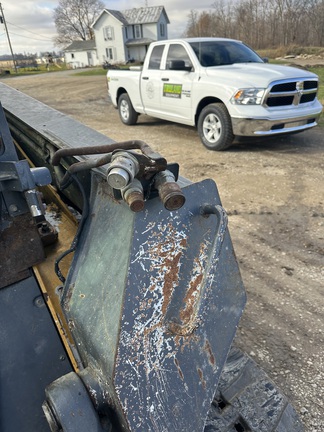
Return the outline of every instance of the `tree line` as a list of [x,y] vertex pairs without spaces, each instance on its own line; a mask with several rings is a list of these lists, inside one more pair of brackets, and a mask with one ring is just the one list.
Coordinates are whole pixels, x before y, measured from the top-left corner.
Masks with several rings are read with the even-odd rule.
[[[15,53],[14,56],[16,61],[23,60],[30,60],[43,57],[45,58],[50,56],[51,57],[62,57],[64,54],[61,52],[57,52],[53,51],[51,52],[45,51],[47,52],[40,52],[39,55],[36,53]],[[12,56],[9,54],[3,54],[5,55],[0,55],[0,61],[12,61]]]
[[216,0],[212,5],[210,10],[199,12],[193,10],[189,13],[185,37],[224,37],[242,40],[255,49],[261,49],[282,46],[294,45],[305,46],[324,46],[324,0],[226,0]]
[[[241,40],[257,49],[294,45],[303,46],[324,46],[324,0],[214,0],[210,10],[199,12],[192,10],[189,15],[184,36],[189,37],[197,37],[212,36],[233,38]],[[102,0],[59,0],[58,5],[54,10],[54,17],[57,33],[55,40],[56,46],[65,46],[75,40],[86,40],[94,38],[91,24],[104,8]]]

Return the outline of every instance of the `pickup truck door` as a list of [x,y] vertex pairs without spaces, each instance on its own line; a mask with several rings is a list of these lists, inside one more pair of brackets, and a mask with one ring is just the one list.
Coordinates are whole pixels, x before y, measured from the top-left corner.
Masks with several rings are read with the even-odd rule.
[[143,69],[140,80],[140,89],[143,107],[146,114],[154,116],[159,116],[161,109],[161,91],[162,86],[161,81],[161,69],[160,71],[161,62],[165,46],[164,44],[158,45],[153,48],[148,64],[146,69]]
[[162,83],[161,96],[161,113],[164,117],[174,121],[178,121],[189,124],[192,124],[193,119],[192,108],[192,92],[193,82],[196,75],[193,70],[192,62],[185,47],[177,42],[173,44],[170,44],[166,58],[165,70],[161,70],[161,74],[160,78]]

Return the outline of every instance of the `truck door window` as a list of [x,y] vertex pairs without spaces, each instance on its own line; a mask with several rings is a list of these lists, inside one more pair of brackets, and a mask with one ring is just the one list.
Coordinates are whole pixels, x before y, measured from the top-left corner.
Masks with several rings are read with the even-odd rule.
[[169,48],[166,64],[166,69],[170,69],[171,67],[171,62],[174,61],[183,61],[185,65],[185,70],[191,71],[192,67],[192,63],[186,50],[182,45],[178,44],[171,44]]
[[158,45],[153,48],[150,59],[148,67],[148,69],[160,69],[161,60],[164,48],[165,45]]

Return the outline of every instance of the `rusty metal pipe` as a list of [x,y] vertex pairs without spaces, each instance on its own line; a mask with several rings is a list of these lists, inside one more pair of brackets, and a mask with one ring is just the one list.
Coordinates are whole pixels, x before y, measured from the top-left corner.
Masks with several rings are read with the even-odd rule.
[[148,144],[143,141],[139,140],[130,140],[112,144],[96,146],[73,148],[66,148],[58,150],[54,155],[52,159],[52,165],[57,166],[60,162],[61,158],[68,156],[75,156],[88,155],[110,153],[116,150],[131,150],[136,149],[141,150],[143,154],[150,158],[152,160],[156,160],[158,159],[166,161],[161,155],[153,150]]
[[112,153],[108,153],[110,154],[105,155],[100,158],[96,159],[90,159],[85,161],[77,162],[70,166],[67,170],[61,182],[60,183],[61,187],[63,188],[67,187],[70,183],[70,179],[72,175],[85,170],[89,170],[93,168],[97,168],[106,164],[110,162],[112,157]]

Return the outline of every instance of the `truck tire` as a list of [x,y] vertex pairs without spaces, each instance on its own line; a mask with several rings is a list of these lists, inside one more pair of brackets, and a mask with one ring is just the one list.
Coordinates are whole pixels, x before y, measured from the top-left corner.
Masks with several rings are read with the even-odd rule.
[[230,117],[226,108],[222,103],[214,103],[206,106],[200,113],[198,121],[198,134],[204,146],[210,150],[219,151],[226,149],[232,144],[234,137],[232,130],[232,126]]
[[123,123],[127,125],[132,125],[136,124],[138,116],[138,114],[134,109],[130,99],[127,93],[122,93],[118,100],[118,107],[120,118]]
[[287,399],[275,386],[267,376],[257,365],[253,360],[236,348],[232,348],[222,373],[216,393],[206,420],[204,432],[303,432],[303,426],[292,406],[288,403]]

